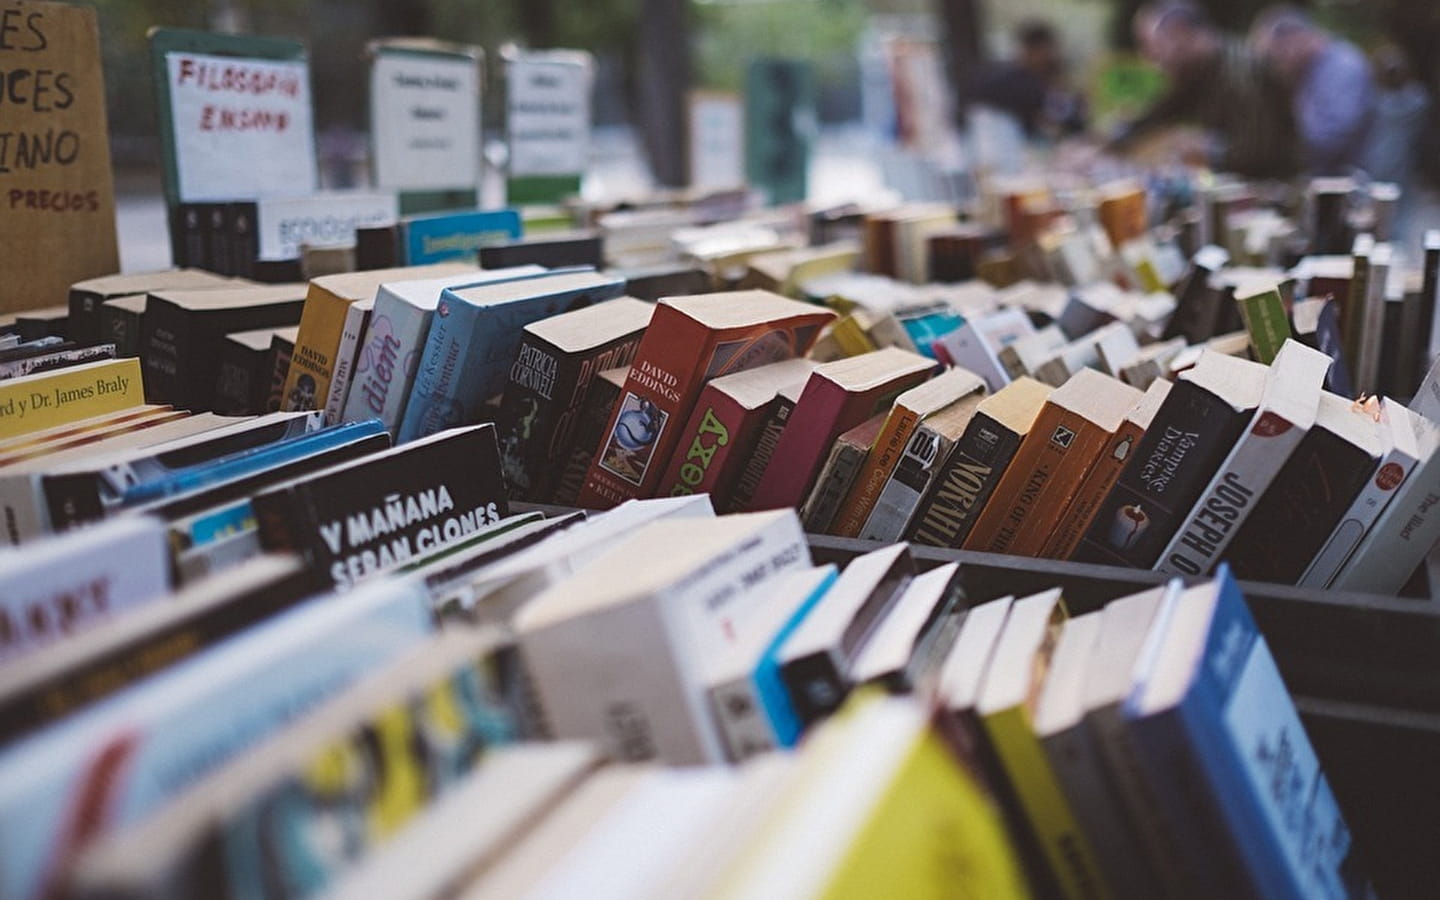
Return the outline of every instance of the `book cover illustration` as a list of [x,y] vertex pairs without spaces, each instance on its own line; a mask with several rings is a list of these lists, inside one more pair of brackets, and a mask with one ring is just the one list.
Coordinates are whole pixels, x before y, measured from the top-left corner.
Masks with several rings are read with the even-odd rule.
[[649,400],[627,391],[622,400],[621,410],[614,427],[601,451],[600,466],[615,475],[637,486],[641,484],[653,457],[655,446],[670,416]]

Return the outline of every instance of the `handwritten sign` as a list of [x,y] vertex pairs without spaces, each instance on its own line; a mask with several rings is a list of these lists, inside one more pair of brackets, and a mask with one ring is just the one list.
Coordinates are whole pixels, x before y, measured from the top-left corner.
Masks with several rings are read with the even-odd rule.
[[509,175],[513,177],[577,175],[586,170],[590,142],[592,71],[589,54],[571,51],[516,53],[508,59],[507,72],[508,99]]
[[53,3],[0,1],[0,264],[6,276],[0,280],[0,314],[64,303],[71,283],[115,272],[119,269],[114,200],[97,24],[94,10]]
[[318,184],[308,65],[302,60],[263,60],[176,52],[165,55],[175,147],[180,202],[205,202],[252,199],[267,194],[313,192]]
[[371,69],[371,114],[376,181],[381,188],[408,191],[443,190],[474,188],[478,183],[480,168],[480,72],[477,58],[455,56],[421,55],[380,50]]

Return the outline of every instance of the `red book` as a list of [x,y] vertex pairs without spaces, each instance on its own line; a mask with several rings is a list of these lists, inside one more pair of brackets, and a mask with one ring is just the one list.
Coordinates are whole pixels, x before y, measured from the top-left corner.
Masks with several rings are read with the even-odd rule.
[[772,462],[761,479],[749,508],[759,510],[798,506],[808,495],[827,453],[838,436],[891,406],[899,394],[926,380],[934,370],[934,362],[917,354],[895,348],[888,348],[820,365],[808,381],[782,434]]
[[731,486],[739,475],[763,427],[772,403],[779,393],[788,389],[800,390],[817,365],[808,359],[792,359],[714,379],[706,384],[685,427],[681,431],[681,440],[660,483],[659,496],[679,496],[702,493],[709,493],[716,510],[722,509],[728,500]]
[[835,317],[831,312],[766,291],[754,290],[662,299],[643,338],[578,500],[578,506],[605,510],[629,499],[655,496],[671,456],[682,437],[682,428],[707,380],[791,358],[804,357],[825,324]]

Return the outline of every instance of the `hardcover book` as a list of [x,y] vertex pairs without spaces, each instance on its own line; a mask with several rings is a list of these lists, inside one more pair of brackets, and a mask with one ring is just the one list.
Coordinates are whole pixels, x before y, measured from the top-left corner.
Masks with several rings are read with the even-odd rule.
[[655,308],[650,304],[629,298],[620,298],[607,303],[553,316],[525,326],[496,420],[503,472],[510,498],[546,502],[552,496],[564,453],[570,448],[590,385],[600,371],[630,365]]
[[237,332],[226,335],[219,352],[219,364],[213,404],[214,411],[223,415],[257,415],[266,413],[272,385],[274,361],[271,351],[276,335],[282,335],[292,343],[298,330],[297,325]]
[[1332,361],[1325,354],[1288,340],[1271,365],[1254,419],[1231,450],[1153,567],[1158,571],[1183,575],[1207,574],[1223,559],[1230,543],[1255,508],[1256,502],[1285,464],[1315,421],[1324,375]]
[[1141,392],[1095,370],[1085,368],[1052,393],[974,527],[964,545],[966,549],[1030,556],[1038,555],[1079,489],[1083,480],[1115,436],[1127,414],[1143,396]]
[[680,432],[706,380],[806,354],[833,313],[761,290],[667,299],[657,305],[654,317],[642,340],[623,391],[578,501],[582,507],[606,508],[635,497],[653,496],[658,489],[669,459],[682,439]]
[[140,356],[143,318],[148,302],[148,296],[144,294],[135,294],[112,299],[101,307],[102,339],[115,344],[117,358],[134,358]]
[[374,299],[381,284],[396,281],[443,277],[476,271],[472,265],[447,263],[431,267],[420,266],[328,275],[312,280],[305,295],[293,357],[284,388],[282,409],[290,411],[320,409],[328,397],[350,305],[358,301]]
[[562,506],[575,506],[591,464],[605,436],[606,429],[629,374],[629,365],[598,372],[587,390],[570,445],[565,452],[561,471],[555,483],[555,488],[550,501]]
[[1052,392],[1050,387],[1028,377],[1023,376],[991,396],[983,399],[939,474],[930,493],[919,504],[908,539],[920,544],[957,549],[963,545]]
[[484,419],[483,407],[502,395],[526,325],[557,315],[621,296],[624,282],[585,269],[457,289],[446,289],[442,294],[431,323],[397,439],[403,443],[435,433],[445,428],[475,424]]
[[660,483],[658,496],[679,496],[706,492],[721,511],[728,509],[732,488],[762,433],[770,409],[782,392],[797,392],[816,368],[813,362],[803,359],[791,359],[713,379],[702,390],[689,420],[681,431],[681,440]]
[[451,430],[264,490],[251,500],[266,551],[294,552],[303,556],[320,581],[342,588],[459,540],[506,517],[508,510],[493,424]]
[[1195,366],[1180,375],[1070,559],[1078,561],[1151,568],[1253,416],[1261,400],[1267,368],[1259,364],[1206,350]]
[[797,507],[809,493],[830,446],[839,435],[893,405],[899,395],[929,378],[935,364],[925,357],[895,348],[889,348],[819,366],[809,379],[781,435],[772,460],[760,480],[750,505],[754,509]]
[[154,402],[166,402],[187,410],[211,410],[214,404],[213,392],[217,381],[221,348],[226,334],[238,331],[295,325],[300,319],[306,288],[302,283],[281,285],[183,291],[158,291],[149,293],[141,328],[140,354],[144,363],[147,395]]

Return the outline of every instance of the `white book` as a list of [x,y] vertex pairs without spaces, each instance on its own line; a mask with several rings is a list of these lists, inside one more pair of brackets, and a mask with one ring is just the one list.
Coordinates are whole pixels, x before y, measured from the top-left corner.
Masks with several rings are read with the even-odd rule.
[[972,371],[984,380],[989,392],[994,393],[1013,380],[998,356],[998,350],[1035,331],[1028,316],[1019,309],[1005,309],[975,320],[967,319],[963,326],[937,339],[955,365]]
[[367,298],[356,301],[348,306],[339,344],[336,351],[335,366],[328,393],[323,405],[325,424],[330,425],[340,423],[352,381],[361,337],[366,331],[375,303],[374,298]]
[[0,662],[6,662],[111,618],[165,597],[170,587],[170,566],[166,528],[159,520],[133,516],[75,530],[64,535],[34,542],[22,548],[0,548],[0,636]]
[[429,326],[443,290],[544,274],[547,270],[540,266],[528,265],[482,272],[478,270],[444,277],[385,283],[377,291],[374,305],[356,356],[351,382],[354,387],[345,398],[340,420],[348,422],[378,417],[394,437],[398,431],[428,334]]
[[[0,896],[35,899],[54,886],[46,880],[79,854],[90,840],[145,817],[199,779],[382,664],[419,643],[435,630],[427,597],[416,582],[384,579],[351,591],[341,600],[325,595],[279,615],[3,749],[0,760]],[[87,803],[96,816],[78,834],[72,820],[77,803]]]
[[256,226],[259,248],[258,259],[266,261],[283,261],[300,259],[302,246],[317,247],[354,246],[356,229],[394,225],[399,219],[398,197],[394,192],[354,192],[319,193],[287,197],[263,197],[256,202]]
[[1419,462],[1329,586],[1336,590],[1395,595],[1440,540],[1440,424],[1418,416],[1413,419]]
[[896,672],[904,672],[908,667],[918,641],[939,605],[947,599],[948,589],[959,568],[959,563],[950,563],[916,576],[864,646],[849,671],[850,680],[857,685],[884,680]]
[[1004,597],[985,603],[970,610],[953,647],[941,667],[936,690],[938,700],[944,709],[954,712],[972,710],[978,699],[984,676],[1014,601],[1014,597]]
[[1249,426],[1219,468],[1153,567],[1158,571],[1183,575],[1207,574],[1219,563],[1234,537],[1315,420],[1325,376],[1332,361],[1326,354],[1287,338],[1268,371],[1260,402]]
[[596,740],[619,759],[660,759],[672,765],[715,763],[725,759],[720,733],[709,710],[703,677],[705,660],[718,653],[746,628],[745,615],[755,598],[768,592],[771,582],[811,564],[809,550],[797,514],[791,509],[714,518],[664,521],[639,529],[597,560],[532,599],[514,618],[514,627],[550,731],[553,737]]
[[1421,452],[1416,431],[1416,415],[1405,407],[1387,399],[1382,403],[1379,411],[1383,451],[1379,465],[1296,584],[1302,587],[1324,588],[1329,584],[1412,474]]
[[1099,369],[1114,377],[1120,378],[1125,368],[1139,360],[1140,348],[1134,332],[1130,327],[1107,327],[1096,331],[1092,337],[1099,361]]

